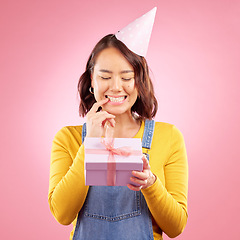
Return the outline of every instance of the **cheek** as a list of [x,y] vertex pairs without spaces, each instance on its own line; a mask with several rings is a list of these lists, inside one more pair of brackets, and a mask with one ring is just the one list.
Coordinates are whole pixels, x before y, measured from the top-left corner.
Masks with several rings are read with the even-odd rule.
[[106,88],[106,84],[105,84],[102,82],[95,80],[94,81],[94,85],[95,91],[100,92],[104,91]]
[[134,82],[130,82],[132,83],[128,83],[126,86],[126,89],[130,92],[132,92],[136,90],[135,83]]
[[101,81],[102,82],[98,81],[94,81],[94,95],[96,100],[98,101],[102,99],[104,99],[105,96],[104,95],[108,88],[107,84]]
[[125,87],[127,88],[125,89],[128,94],[130,95],[130,99],[127,101],[133,101],[134,98],[136,102],[136,100],[138,95],[137,87],[136,89],[135,84],[129,84]]

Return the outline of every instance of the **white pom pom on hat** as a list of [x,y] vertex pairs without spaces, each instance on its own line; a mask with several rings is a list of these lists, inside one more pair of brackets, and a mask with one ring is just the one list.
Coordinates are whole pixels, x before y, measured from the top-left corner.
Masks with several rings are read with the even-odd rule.
[[126,26],[115,34],[116,38],[121,41],[133,52],[141,56],[146,57],[148,47],[151,35],[155,17],[156,13],[157,7],[154,7],[154,8]]

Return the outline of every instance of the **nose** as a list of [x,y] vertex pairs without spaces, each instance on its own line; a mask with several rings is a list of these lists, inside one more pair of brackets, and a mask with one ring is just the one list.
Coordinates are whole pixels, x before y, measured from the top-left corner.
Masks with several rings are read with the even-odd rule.
[[116,76],[117,77],[113,77],[111,83],[111,87],[110,87],[113,92],[118,92],[122,90],[122,81],[120,77]]

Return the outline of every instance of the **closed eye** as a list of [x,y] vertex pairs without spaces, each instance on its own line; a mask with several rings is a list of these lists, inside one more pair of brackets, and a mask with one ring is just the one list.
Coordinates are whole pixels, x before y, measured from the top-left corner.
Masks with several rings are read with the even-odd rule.
[[100,76],[103,80],[108,80],[112,78],[110,77],[106,77]]
[[121,78],[125,81],[128,81],[132,79],[133,78]]

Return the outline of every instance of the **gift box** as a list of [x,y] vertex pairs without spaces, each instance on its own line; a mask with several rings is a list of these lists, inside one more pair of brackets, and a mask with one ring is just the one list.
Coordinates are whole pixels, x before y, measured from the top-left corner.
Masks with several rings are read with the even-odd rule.
[[142,146],[140,138],[115,138],[110,140],[103,138],[85,138],[84,144],[85,158],[85,185],[94,186],[126,186],[128,183],[133,184],[130,180],[133,170],[142,171],[143,167],[142,154]]

